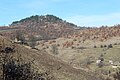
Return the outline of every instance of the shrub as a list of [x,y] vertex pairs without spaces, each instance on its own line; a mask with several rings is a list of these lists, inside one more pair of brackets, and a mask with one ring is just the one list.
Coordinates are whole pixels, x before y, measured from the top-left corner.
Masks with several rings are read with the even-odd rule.
[[0,53],[0,80],[50,80],[48,79],[52,77],[50,76],[49,76],[47,72],[43,73],[39,73],[34,70],[34,68],[32,68],[31,63],[27,62],[24,62],[20,56],[17,60],[14,56],[13,58],[12,52],[11,54],[4,52],[5,53]]
[[113,47],[111,43],[110,45],[109,43],[108,48],[112,48]]
[[87,47],[79,47],[76,49],[87,49]]
[[101,54],[100,57],[103,57],[105,55]]
[[117,45],[117,43],[114,43],[114,45]]
[[73,46],[70,48],[75,49],[75,47]]
[[104,66],[103,60],[102,62],[101,60],[99,64],[98,62],[98,67],[100,68]]
[[58,54],[58,49],[57,45],[53,45],[51,46],[52,50],[53,55],[54,54]]
[[60,45],[61,44],[57,44],[58,48]]
[[95,48],[97,48],[96,44],[94,47]]
[[46,48],[49,48],[49,46],[46,46]]
[[97,58],[102,61],[104,61],[104,58],[102,57]]
[[104,45],[104,47],[107,47],[107,45]]
[[72,40],[75,41],[77,41],[77,39]]
[[118,69],[118,70],[113,76],[115,80],[120,80],[120,69]]
[[30,64],[16,64],[15,61],[11,60],[13,61],[6,62],[6,64],[3,64],[3,68],[4,74],[3,79],[8,80],[24,80],[31,79],[32,73],[31,75]]
[[29,44],[32,49],[34,49],[36,45],[36,37],[32,35],[30,36],[29,37],[30,44]]
[[100,48],[103,48],[103,45],[100,45]]

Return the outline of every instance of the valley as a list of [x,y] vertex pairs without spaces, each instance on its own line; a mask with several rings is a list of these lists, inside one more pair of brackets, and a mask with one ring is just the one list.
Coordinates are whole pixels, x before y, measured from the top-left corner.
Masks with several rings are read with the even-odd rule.
[[1,54],[3,53],[2,50],[9,46],[10,47],[14,45],[15,46],[15,50],[12,54],[14,58],[19,58],[20,54],[22,59],[22,62],[31,62],[33,70],[38,71],[38,73],[45,73],[45,71],[48,75],[41,76],[46,80],[116,80],[114,79],[119,80],[119,74],[116,73],[120,72],[120,42],[120,25],[108,26],[102,26],[98,28],[96,27],[81,27],[76,25],[72,23],[67,22],[53,15],[42,15],[40,16],[36,15],[34,16],[28,17],[19,21],[17,21],[13,22],[10,26],[4,27],[0,27],[0,38]]

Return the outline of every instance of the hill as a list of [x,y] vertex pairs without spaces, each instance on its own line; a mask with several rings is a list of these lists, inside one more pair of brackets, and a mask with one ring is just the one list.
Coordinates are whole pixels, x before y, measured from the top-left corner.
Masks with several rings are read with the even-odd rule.
[[[76,69],[72,67],[68,64],[57,58],[48,54],[47,53],[46,51],[42,50],[37,50],[25,48],[25,46],[24,45],[20,45],[11,43],[11,41],[7,40],[7,39],[0,36],[0,45],[2,50],[6,49],[6,47],[10,47],[14,46],[14,52],[12,52],[8,53],[13,55],[13,58],[22,58],[22,62],[30,62],[34,70],[38,70],[36,71],[40,73],[44,73],[47,74],[43,77],[45,77],[45,80],[101,80],[97,74],[95,77],[94,73],[92,74],[79,69]],[[50,79],[46,79],[46,77],[50,77]],[[3,53],[2,51],[1,54]],[[1,66],[1,62],[0,64]]]
[[61,19],[60,18],[53,15],[44,15],[38,16],[40,15],[34,15],[36,16],[31,16],[24,19],[19,20],[21,21],[16,21],[11,24],[10,27],[16,27],[23,30],[27,35],[29,33],[40,36],[44,39],[52,39],[60,37],[67,37],[69,35],[73,35],[75,31],[75,28],[77,28],[77,26],[71,23],[65,21]]
[[[94,28],[81,27],[77,27],[77,26],[71,23],[65,21],[55,16],[51,15],[44,15],[40,16],[36,15],[34,16],[28,17],[19,21],[16,21],[12,23],[9,27],[1,27],[0,30],[0,35],[4,36],[13,40],[17,38],[17,39],[21,40],[26,43],[19,44],[15,44],[17,47],[17,52],[21,54],[23,59],[25,59],[22,61],[32,61],[34,60],[35,69],[45,72],[47,71],[52,76],[54,76],[55,80],[82,80],[80,79],[87,80],[99,80],[99,78],[96,78],[97,77],[102,74],[106,80],[108,77],[109,79],[114,80],[114,75],[116,75],[116,71],[118,68],[114,69],[113,66],[118,67],[120,66],[119,51],[120,53],[120,25],[111,26],[111,27],[107,26],[103,26],[99,28],[94,27]],[[34,46],[33,48],[30,44],[31,41],[35,42]],[[102,58],[102,64],[98,65],[97,61],[101,60]],[[10,41],[6,41],[8,39],[4,39],[7,46],[9,42],[11,45]],[[111,60],[114,64],[109,63]],[[96,74],[95,79],[94,77],[91,76],[95,75]],[[33,49],[29,48],[31,46]],[[12,41],[13,43],[16,41]],[[3,39],[2,36],[1,39]],[[116,65],[117,62],[117,66]]]
[[[49,40],[45,42],[46,41],[39,41],[39,45],[36,46],[36,48],[41,49],[43,49],[47,51],[48,53],[57,57],[71,65],[75,68],[77,69],[81,69],[85,71],[91,71],[96,72],[100,74],[104,75],[105,78],[109,78],[110,80],[114,80],[114,76],[117,71],[119,71],[120,65],[120,58],[119,60],[120,52],[120,26],[119,25],[115,26],[109,27],[91,28],[77,31],[79,32],[73,35],[68,38],[58,38],[53,40]],[[104,61],[100,61],[102,62],[102,67],[99,67],[101,64],[99,66],[98,61],[102,59]],[[110,63],[111,62],[113,63]]]

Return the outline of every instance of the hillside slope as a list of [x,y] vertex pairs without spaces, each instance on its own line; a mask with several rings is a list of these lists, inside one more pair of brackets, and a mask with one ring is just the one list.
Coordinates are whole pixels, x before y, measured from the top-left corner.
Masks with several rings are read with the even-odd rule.
[[[39,72],[46,72],[50,75],[53,76],[55,80],[102,80],[98,78],[93,74],[88,73],[79,69],[75,69],[71,67],[71,66],[64,62],[60,60],[59,59],[52,56],[46,53],[45,51],[41,50],[37,51],[39,50],[32,50],[24,47],[24,46],[16,44],[11,43],[10,41],[0,36],[0,42],[1,46],[8,47],[9,45],[9,47],[14,45],[15,47],[15,53],[14,51],[13,56],[17,58],[18,57],[21,55],[21,59],[22,58],[24,62],[31,62],[32,60],[32,65],[34,66],[34,70],[35,69]],[[51,80],[53,80],[52,78]]]
[[16,21],[11,24],[10,26],[12,27],[16,27],[23,30],[26,34],[31,33],[35,35],[41,36],[42,38],[47,39],[51,39],[61,37],[68,37],[66,36],[74,34],[75,30],[76,27],[77,29],[77,26],[71,23],[65,21],[53,15],[40,15],[42,16],[34,15],[36,16],[32,16],[19,20],[21,21]]

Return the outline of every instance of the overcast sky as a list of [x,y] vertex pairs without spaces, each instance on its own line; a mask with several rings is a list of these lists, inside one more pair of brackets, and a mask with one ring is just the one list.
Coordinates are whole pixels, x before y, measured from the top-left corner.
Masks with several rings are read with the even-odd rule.
[[11,24],[14,21],[22,19],[26,17],[28,17],[32,15],[39,15],[52,14],[61,18],[64,20],[68,21],[80,26],[95,26],[110,25],[115,25],[120,23],[120,0],[1,0],[0,3],[0,26],[5,25]]

